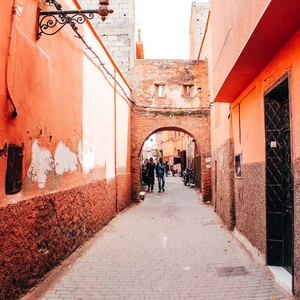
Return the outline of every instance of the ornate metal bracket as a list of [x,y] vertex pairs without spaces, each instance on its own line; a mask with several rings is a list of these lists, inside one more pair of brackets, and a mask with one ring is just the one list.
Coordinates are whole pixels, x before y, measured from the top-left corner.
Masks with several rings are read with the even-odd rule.
[[54,35],[59,31],[67,24],[71,25],[73,29],[77,30],[76,24],[82,24],[88,19],[93,19],[95,14],[100,15],[102,20],[105,21],[106,17],[115,11],[107,8],[109,4],[109,0],[103,1],[99,1],[99,9],[75,10],[63,10],[60,4],[55,0],[47,0],[45,1],[52,4],[59,10],[55,11],[44,11],[38,10],[38,30],[37,34],[36,39],[40,38],[42,34],[49,35]]

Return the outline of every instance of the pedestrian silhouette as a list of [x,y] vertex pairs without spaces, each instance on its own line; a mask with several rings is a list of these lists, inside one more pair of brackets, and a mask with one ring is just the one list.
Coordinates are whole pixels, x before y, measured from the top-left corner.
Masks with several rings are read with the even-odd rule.
[[162,157],[161,158],[160,156],[159,161],[156,167],[156,175],[158,179],[159,193],[165,191],[164,186],[165,188],[165,164]]
[[153,191],[154,178],[155,168],[155,162],[154,164],[153,159],[151,156],[149,161],[150,162],[148,162],[146,167],[148,180],[148,190],[146,191],[150,192],[150,189],[152,193]]

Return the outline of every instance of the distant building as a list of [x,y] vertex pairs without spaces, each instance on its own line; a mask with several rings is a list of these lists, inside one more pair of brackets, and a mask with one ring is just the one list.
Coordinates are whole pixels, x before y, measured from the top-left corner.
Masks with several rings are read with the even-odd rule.
[[186,133],[178,131],[163,131],[157,134],[157,148],[164,160],[169,162],[170,166],[176,165],[177,170],[181,171],[188,167],[189,168],[195,169],[194,161],[195,157],[195,148],[194,139]]
[[153,157],[155,161],[156,160],[158,156],[156,140],[156,135],[154,134],[155,135],[151,135],[145,142],[143,146],[142,152],[142,156],[143,162],[145,158],[149,159],[151,157]]
[[200,47],[206,32],[206,25],[209,14],[210,7],[210,3],[209,2],[205,3],[202,3],[192,2],[191,14],[190,23],[190,28],[189,32],[190,38],[190,59],[197,59],[199,54]]

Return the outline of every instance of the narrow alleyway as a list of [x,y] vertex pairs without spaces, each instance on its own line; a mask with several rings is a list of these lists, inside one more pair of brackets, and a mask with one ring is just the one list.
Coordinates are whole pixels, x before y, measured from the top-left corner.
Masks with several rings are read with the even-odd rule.
[[132,205],[123,211],[92,239],[75,253],[49,276],[39,287],[22,299],[24,300],[53,299],[196,299],[222,300],[249,299],[294,299],[289,293],[276,283],[266,266],[258,265],[223,226],[218,220],[211,206],[202,204],[195,190],[183,185],[180,177],[166,177],[166,193],[157,194],[157,183],[154,193],[147,193],[145,200]]

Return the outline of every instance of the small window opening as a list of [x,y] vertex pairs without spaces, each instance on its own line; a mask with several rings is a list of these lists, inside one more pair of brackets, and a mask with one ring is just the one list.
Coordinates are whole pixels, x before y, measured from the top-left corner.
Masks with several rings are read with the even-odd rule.
[[159,86],[158,87],[158,97],[163,97],[164,88],[165,87],[161,85]]
[[183,84],[182,87],[182,97],[189,98],[193,97],[194,95],[194,85],[192,84]]
[[236,177],[241,177],[242,175],[241,160],[241,154],[237,154],[239,155],[235,155],[235,169]]
[[165,89],[166,91],[165,86],[167,85],[163,82],[161,83],[154,83],[155,87],[155,96],[158,97],[162,98],[166,96],[165,93]]

